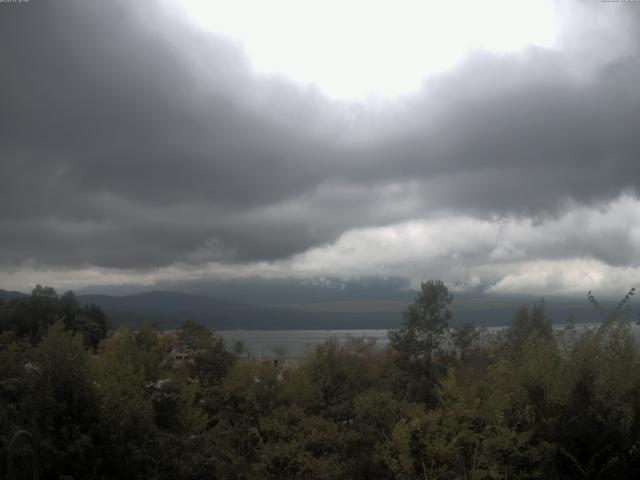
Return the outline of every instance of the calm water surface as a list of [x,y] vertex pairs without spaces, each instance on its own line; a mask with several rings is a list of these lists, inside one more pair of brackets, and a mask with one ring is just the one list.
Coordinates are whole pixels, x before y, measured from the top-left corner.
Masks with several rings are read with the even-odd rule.
[[[343,342],[350,337],[360,337],[364,336],[375,339],[377,347],[383,349],[389,342],[387,329],[369,329],[365,330],[223,330],[217,331],[225,340],[230,349],[236,341],[243,341],[249,353],[258,358],[273,357],[276,351],[284,352],[285,357],[302,357],[307,351],[331,338],[336,338],[339,342]],[[503,329],[505,327],[487,327],[486,332],[490,335]],[[632,331],[636,337],[640,338],[640,326],[632,324]],[[579,324],[577,329],[592,328],[597,324]],[[553,327],[560,330],[567,325],[557,324]]]
[[286,357],[302,357],[307,350],[323,343],[330,338],[336,338],[339,342],[343,342],[350,337],[360,337],[364,336],[376,339],[376,345],[382,348],[388,344],[387,329],[378,330],[225,330],[217,331],[231,348],[237,340],[243,341],[248,351],[256,357],[273,357],[275,350],[283,349]]

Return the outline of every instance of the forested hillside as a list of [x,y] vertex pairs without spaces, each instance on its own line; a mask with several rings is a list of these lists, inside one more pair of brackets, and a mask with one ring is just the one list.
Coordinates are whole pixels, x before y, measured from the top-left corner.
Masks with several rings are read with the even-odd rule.
[[[32,433],[40,456],[41,479],[69,475],[79,479],[424,479],[634,478],[640,471],[640,349],[632,336],[625,307],[614,310],[596,329],[577,329],[573,324],[554,334],[542,303],[518,309],[509,328],[499,335],[490,336],[471,325],[450,329],[452,297],[443,283],[431,280],[423,285],[414,302],[404,311],[402,328],[392,333],[390,347],[380,352],[367,338],[354,338],[343,344],[330,340],[309,353],[296,368],[252,360],[236,345],[235,352],[209,329],[194,322],[184,322],[175,336],[167,336],[147,325],[135,330],[125,326],[109,331],[98,307],[78,306],[72,294],[58,295],[53,289],[38,287],[31,296],[0,302],[0,443],[5,449],[14,431],[25,429]],[[187,360],[176,361],[176,348],[188,353]],[[21,452],[21,469],[28,470],[27,452]]]

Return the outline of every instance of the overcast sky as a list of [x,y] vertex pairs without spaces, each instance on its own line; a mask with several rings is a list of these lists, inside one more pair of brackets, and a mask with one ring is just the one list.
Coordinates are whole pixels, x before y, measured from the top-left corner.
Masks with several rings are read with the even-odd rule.
[[63,288],[124,283],[153,287],[157,283],[226,278],[405,277],[415,286],[422,279],[441,278],[457,289],[536,293],[624,292],[640,279],[640,2],[525,2],[450,2],[456,9],[416,2],[368,2],[348,10],[338,2],[273,2],[273,9],[244,0],[232,11],[221,2],[154,0],[143,1],[34,0],[24,3],[0,3],[0,289],[29,289],[37,282]]

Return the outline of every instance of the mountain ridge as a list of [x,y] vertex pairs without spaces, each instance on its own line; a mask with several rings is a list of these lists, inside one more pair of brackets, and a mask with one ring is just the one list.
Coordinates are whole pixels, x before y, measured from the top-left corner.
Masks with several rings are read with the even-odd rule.
[[[398,328],[402,321],[402,312],[412,301],[396,300],[342,300],[308,303],[292,303],[259,305],[229,300],[211,296],[165,290],[151,290],[124,295],[90,294],[76,295],[81,304],[94,304],[100,307],[110,319],[113,327],[128,323],[135,327],[149,321],[162,328],[175,328],[184,320],[194,320],[219,330],[241,329],[248,330],[282,330],[377,329]],[[539,301],[540,297],[532,295],[508,295],[502,296],[457,293],[451,307],[453,314],[452,327],[467,323],[488,326],[507,325],[518,308],[523,305],[530,305]],[[573,317],[580,323],[601,321],[597,311],[584,300],[570,297],[548,297],[545,302],[548,314],[555,323],[564,323]],[[8,300],[28,296],[24,293],[0,290],[0,299]],[[609,311],[617,303],[612,300],[604,300],[600,303]]]

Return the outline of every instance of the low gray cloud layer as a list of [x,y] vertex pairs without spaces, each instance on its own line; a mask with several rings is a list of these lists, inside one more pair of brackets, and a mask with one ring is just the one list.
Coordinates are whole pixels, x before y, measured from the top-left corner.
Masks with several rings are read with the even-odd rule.
[[[640,46],[640,8],[604,12],[605,4],[581,8],[582,15],[606,18],[594,31],[590,22],[568,26],[557,50],[533,48],[512,55],[471,54],[457,69],[430,79],[420,93],[378,109],[332,102],[317,92],[280,79],[255,76],[242,52],[222,38],[194,30],[188,23],[173,19],[157,2],[32,1],[26,4],[0,4],[0,265],[15,268],[24,263],[62,267],[94,266],[144,270],[176,264],[231,263],[281,260],[330,243],[349,230],[461,215],[494,221],[511,217],[551,222],[578,205],[602,208],[625,193],[635,198],[639,190],[640,62],[635,54]],[[620,240],[615,252],[602,246],[603,233],[597,228],[575,235],[574,251],[564,242],[532,242],[529,258],[592,257],[613,265],[638,262],[627,231],[607,232]],[[596,37],[625,41],[604,46]]]

